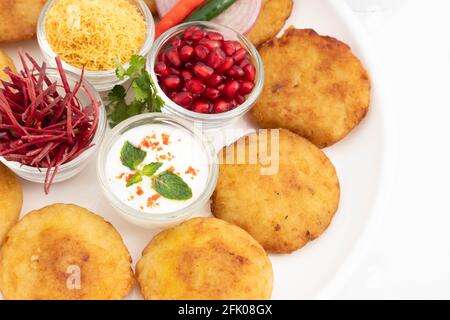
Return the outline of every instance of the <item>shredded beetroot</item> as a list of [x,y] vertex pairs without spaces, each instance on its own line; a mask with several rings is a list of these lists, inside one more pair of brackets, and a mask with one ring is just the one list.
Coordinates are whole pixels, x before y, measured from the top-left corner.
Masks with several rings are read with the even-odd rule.
[[[28,65],[24,55],[18,53],[24,69],[20,72],[16,73],[7,67],[4,72],[9,76],[10,80],[1,82],[0,91],[0,155],[9,161],[15,161],[24,165],[46,170],[44,190],[47,195],[60,166],[73,160],[93,146],[92,141],[98,126],[99,108],[99,102],[95,100],[93,93],[83,84],[84,70],[79,80],[71,90],[59,56],[56,60],[60,81],[52,82],[47,75],[47,68],[44,62],[41,66],[27,53]],[[77,93],[83,88],[90,100],[90,105],[84,106],[77,97]]]

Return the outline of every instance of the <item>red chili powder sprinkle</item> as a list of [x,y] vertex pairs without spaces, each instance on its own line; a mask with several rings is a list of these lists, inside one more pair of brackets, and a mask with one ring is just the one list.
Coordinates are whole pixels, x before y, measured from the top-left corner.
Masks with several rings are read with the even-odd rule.
[[129,180],[135,175],[133,174],[129,174],[127,175],[125,180],[127,181],[125,182],[129,182]]
[[167,156],[165,155],[161,155],[158,157],[162,160],[166,160],[167,158]]
[[169,145],[170,141],[169,142],[170,138],[170,135],[168,134],[164,134],[163,132],[162,137],[164,146],[165,145]]
[[157,148],[157,152],[158,150],[159,152],[163,150],[164,150],[163,147],[160,146]]
[[198,170],[197,170],[191,166],[186,170],[185,174],[191,174],[193,176],[197,176],[198,172]]
[[120,173],[122,174],[119,174],[116,178],[120,180],[121,179],[124,177],[125,173]]
[[167,168],[167,172],[173,173],[175,170],[175,169],[172,165],[168,170]]
[[142,188],[138,186],[137,189],[136,193],[138,196],[142,196],[144,192]]
[[158,194],[156,194],[152,196],[147,199],[147,207],[154,207],[155,205],[159,205],[155,202],[160,198],[160,195]]

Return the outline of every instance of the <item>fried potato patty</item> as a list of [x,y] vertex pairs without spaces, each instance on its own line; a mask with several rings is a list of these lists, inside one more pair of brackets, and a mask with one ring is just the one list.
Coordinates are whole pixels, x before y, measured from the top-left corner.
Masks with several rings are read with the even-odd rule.
[[247,36],[256,47],[273,38],[281,31],[284,26],[286,21],[291,16],[293,5],[293,0],[263,0],[261,12],[255,25],[247,35]]
[[0,3],[0,42],[11,42],[30,39],[33,38],[36,32],[36,27],[39,15],[46,1],[47,0],[2,0]]
[[133,272],[131,266],[131,257],[120,236],[111,224],[107,223],[103,218],[75,205],[55,204],[28,214],[11,229],[0,254],[0,289],[6,299],[23,300],[59,300],[90,299],[120,299],[125,297],[131,289],[133,282]]
[[155,0],[145,0],[145,2],[149,8],[151,12],[154,16],[157,16],[157,9]]
[[330,146],[341,140],[354,128],[358,125],[368,112],[370,97],[370,82],[368,74],[362,64],[353,54],[347,45],[331,37],[320,36],[314,30],[300,30],[291,28],[279,39],[275,39],[266,43],[260,50],[266,72],[265,87],[259,100],[250,113],[253,118],[262,128],[286,128],[308,139],[321,148]]
[[2,164],[0,164],[0,248],[8,232],[18,220],[22,207],[23,198],[21,185],[20,185],[18,180],[14,174]]
[[7,67],[10,67],[11,69],[11,70],[15,71],[15,67],[13,62],[9,56],[2,50],[0,48],[0,80],[7,80],[9,77],[5,74],[3,70]]
[[272,266],[264,249],[245,231],[224,221],[213,218],[195,218],[176,227],[162,232],[155,237],[145,249],[136,269],[137,277],[144,299],[160,300],[205,299],[269,299],[272,291],[273,279]]
[[[328,227],[338,207],[340,195],[339,183],[334,166],[322,151],[307,140],[287,130],[280,130],[277,139],[276,130],[270,130],[265,140],[262,132],[252,134],[241,139],[233,145],[225,149],[223,153],[228,159],[234,159],[235,164],[223,161],[220,166],[218,183],[213,196],[212,209],[214,216],[239,226],[250,233],[266,250],[277,253],[289,253],[302,247],[310,241],[320,236]],[[267,167],[270,159],[275,164],[279,158],[278,170],[264,173],[261,169]],[[244,150],[246,156],[237,161],[240,150]],[[258,150],[258,157],[252,156],[252,150]],[[260,161],[251,161],[252,158]]]

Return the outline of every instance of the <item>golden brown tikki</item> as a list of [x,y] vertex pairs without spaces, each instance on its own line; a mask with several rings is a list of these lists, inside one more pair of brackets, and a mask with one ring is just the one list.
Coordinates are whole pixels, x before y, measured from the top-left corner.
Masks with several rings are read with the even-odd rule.
[[21,185],[20,185],[18,180],[14,174],[2,164],[0,164],[0,248],[3,243],[8,232],[18,220],[21,212],[23,198]]
[[158,16],[157,15],[157,9],[155,0],[145,0],[145,2],[149,8],[154,17]]
[[240,228],[224,221],[213,218],[195,218],[171,229],[162,232],[155,237],[145,249],[136,269],[137,277],[144,298],[156,300],[209,299],[269,299],[272,291],[273,277],[272,266],[264,249],[246,232]]
[[0,42],[12,42],[30,39],[35,36],[37,23],[40,12],[47,0],[0,0]]
[[217,218],[223,219],[240,227],[249,232],[266,250],[277,253],[289,253],[302,247],[310,241],[320,236],[328,227],[338,207],[340,195],[339,183],[334,166],[323,152],[307,140],[287,130],[271,130],[265,134],[261,131],[243,138],[223,151],[224,159],[220,167],[218,184],[213,196],[212,211]]
[[273,38],[281,31],[285,24],[286,20],[290,17],[293,6],[293,0],[263,0],[261,12],[255,25],[247,35],[250,40],[256,47]]
[[368,112],[371,86],[368,73],[347,45],[333,38],[319,35],[314,30],[300,30],[291,28],[280,38],[267,42],[260,50],[265,68],[265,87],[260,99],[251,112],[253,118],[262,128],[286,128],[308,139],[321,148],[330,146],[341,140],[354,128],[358,125]]
[[2,50],[0,48],[0,80],[7,80],[9,77],[4,73],[4,69],[8,66],[11,70],[15,71],[15,67],[13,62],[9,56]]
[[127,295],[133,285],[133,272],[131,266],[131,257],[120,236],[114,228],[101,217],[75,205],[55,204],[27,214],[22,220],[11,229],[0,254],[0,289],[6,299],[31,300],[122,299]]

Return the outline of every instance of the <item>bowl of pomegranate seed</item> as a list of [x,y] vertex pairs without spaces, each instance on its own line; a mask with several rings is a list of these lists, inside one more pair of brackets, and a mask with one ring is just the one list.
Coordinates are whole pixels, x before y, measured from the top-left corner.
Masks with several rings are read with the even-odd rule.
[[201,122],[205,130],[210,130],[224,128],[245,115],[253,106],[261,94],[264,82],[264,72],[262,60],[257,50],[245,36],[225,26],[209,22],[189,22],[170,29],[158,38],[150,53],[147,63],[148,70],[165,104],[163,112],[171,113],[190,121]]

